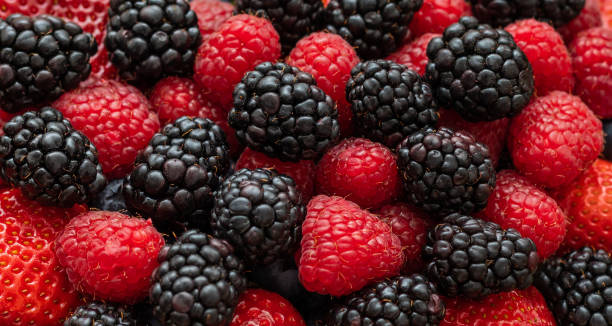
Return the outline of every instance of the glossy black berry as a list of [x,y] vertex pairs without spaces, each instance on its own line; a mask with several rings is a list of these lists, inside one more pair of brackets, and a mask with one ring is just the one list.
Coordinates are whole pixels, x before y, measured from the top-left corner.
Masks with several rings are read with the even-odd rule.
[[585,0],[470,0],[472,7],[472,11],[477,18],[482,22],[496,26],[504,26],[520,19],[533,18],[547,22],[556,27],[560,27],[568,23],[579,15],[585,4]]
[[604,142],[604,146],[603,155],[606,160],[611,161],[612,161],[612,120],[603,120],[602,122],[605,140]]
[[94,208],[101,210],[108,211],[116,211],[120,212],[127,213],[127,208],[123,194],[122,188],[123,186],[123,179],[114,179],[116,180],[109,181],[106,187],[90,202],[89,207]]
[[128,307],[120,306],[116,306],[111,304],[98,302],[92,302],[88,304],[78,307],[72,315],[64,322],[63,326],[135,326],[139,325],[134,317],[134,315]]

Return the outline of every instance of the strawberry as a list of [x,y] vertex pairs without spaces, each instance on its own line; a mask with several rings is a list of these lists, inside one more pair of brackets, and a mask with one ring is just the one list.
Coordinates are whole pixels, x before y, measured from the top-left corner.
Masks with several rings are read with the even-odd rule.
[[4,0],[0,2],[0,19],[4,19],[12,14],[19,13],[26,15],[38,15],[50,12],[53,5],[55,1],[43,0]]

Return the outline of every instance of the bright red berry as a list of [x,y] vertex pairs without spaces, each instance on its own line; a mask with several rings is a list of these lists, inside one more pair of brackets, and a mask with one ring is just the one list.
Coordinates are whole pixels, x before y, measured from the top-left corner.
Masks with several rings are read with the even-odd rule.
[[4,19],[12,14],[19,13],[30,16],[34,16],[43,14],[51,12],[51,9],[54,3],[53,1],[43,0],[3,0],[0,4],[0,19]]
[[458,21],[461,16],[469,16],[471,12],[469,3],[463,0],[424,0],[420,9],[415,13],[409,26],[409,29],[412,37],[416,38],[426,33],[442,33],[446,27]]
[[508,147],[514,166],[524,175],[534,183],[548,187],[557,187],[571,182],[596,159],[603,147],[603,140],[602,123],[584,103],[577,97],[561,91],[553,91],[547,95],[534,100],[517,116],[511,120],[508,142]]
[[70,280],[78,290],[97,299],[126,303],[135,303],[147,296],[150,285],[150,277],[153,271],[158,265],[157,256],[164,243],[162,236],[152,225],[152,221],[138,218],[133,218],[117,212],[99,211],[91,211],[73,218],[56,240],[56,254],[61,265],[65,267]]
[[259,289],[250,289],[241,294],[230,326],[305,326],[305,322],[297,310],[286,299],[275,293]]
[[599,0],[586,0],[584,7],[578,16],[571,21],[566,25],[559,28],[557,30],[562,36],[566,44],[570,44],[576,35],[581,31],[596,27],[602,26],[602,18],[600,12]]
[[230,3],[218,0],[194,0],[189,3],[191,8],[195,12],[198,18],[198,26],[203,39],[207,37],[219,28],[221,24],[231,17],[234,9],[234,6]]
[[393,53],[388,56],[387,59],[406,66],[406,67],[415,71],[420,75],[424,74],[428,59],[426,52],[427,47],[432,38],[442,35],[441,34],[431,33],[427,33],[420,36],[411,42],[404,45]]
[[600,2],[601,14],[603,22],[603,25],[609,28],[612,28],[612,1],[602,0]]
[[360,289],[372,281],[399,274],[404,261],[400,239],[392,233],[391,228],[376,216],[361,208],[354,203],[339,197],[331,197],[320,195],[314,197],[307,206],[307,216],[302,226],[301,255],[299,266],[299,277],[301,282],[308,291],[339,296],[348,294]]

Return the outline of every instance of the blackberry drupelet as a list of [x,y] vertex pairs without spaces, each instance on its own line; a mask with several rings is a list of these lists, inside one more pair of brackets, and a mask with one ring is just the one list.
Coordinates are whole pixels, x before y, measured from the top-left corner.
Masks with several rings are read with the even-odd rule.
[[14,113],[22,109],[53,101],[65,91],[76,88],[82,80],[86,80],[92,70],[89,60],[97,51],[97,44],[92,35],[84,32],[78,25],[53,16],[45,15],[34,17],[25,16],[20,14],[13,14],[0,22],[0,108],[8,112]]
[[304,159],[316,159],[330,147],[336,143],[339,137],[339,128],[336,106],[332,99],[316,86],[316,82],[311,75],[284,63],[265,62],[256,66],[254,70],[246,73],[240,83],[236,86],[233,94],[234,102],[228,117],[229,125],[236,130],[236,137],[252,149],[283,160],[296,161]]
[[166,246],[160,251],[159,258],[160,266],[153,272],[150,296],[154,316],[160,320],[163,325],[207,325],[211,326],[228,324],[237,305],[239,296],[246,288],[247,281],[243,274],[243,266],[241,262],[233,253],[233,248],[227,242],[190,229],[178,238],[176,243]]
[[374,141],[380,142],[393,149],[406,137],[422,128],[435,126],[438,119],[438,107],[431,88],[429,84],[423,81],[417,73],[403,66],[388,60],[379,59],[359,63],[351,70],[351,79],[347,82],[346,89],[347,99],[351,104],[357,131]]
[[165,232],[181,232],[188,228],[207,229],[211,210],[214,204],[213,193],[221,183],[222,178],[229,167],[228,147],[222,129],[207,118],[181,117],[172,124],[166,125],[161,132],[154,135],[146,149],[137,157],[133,171],[126,178],[123,185],[123,192],[127,207],[131,210],[151,219],[158,230]]
[[589,247],[584,248],[571,252],[562,257],[555,257],[548,260],[541,266],[535,278],[534,283],[544,296],[559,325],[568,326],[580,325],[603,326],[612,324],[612,260],[609,253],[603,250],[595,250]]
[[447,216],[429,232],[423,254],[427,264],[427,273],[433,282],[437,283],[441,293],[447,296],[463,296],[473,299],[478,299],[493,293],[518,289],[524,289],[532,285],[539,260],[535,244],[528,238],[523,238],[519,232],[513,229],[503,229],[497,224],[468,216],[456,213]]
[[374,283],[356,293],[343,298],[331,311],[327,325],[334,326],[373,325],[400,325],[423,326],[438,325],[444,317],[445,311],[444,303],[438,294],[435,286],[423,276],[419,274],[414,274],[410,276],[399,276]]
[[90,302],[89,304],[78,307],[72,315],[64,322],[63,326],[136,326],[137,322],[132,313],[128,308],[100,302]]
[[174,75],[189,76],[193,73],[193,67],[197,50],[201,41],[200,33],[195,12],[191,9],[188,0],[110,0],[109,19],[105,41],[110,60],[117,68],[122,78],[133,83],[149,85],[166,76]]
[[403,40],[408,30],[408,25],[416,11],[420,9],[423,0],[391,0],[387,1],[371,0],[330,0],[322,13],[322,23],[325,29],[341,36],[356,48],[357,54],[364,59],[375,59],[385,57],[396,50]]
[[517,20],[529,18],[535,18],[539,20],[545,21],[558,28],[568,23],[579,15],[585,4],[585,0],[469,0],[474,14],[481,22],[497,26],[505,26]]
[[229,241],[249,264],[253,265],[262,264],[268,264],[279,258],[290,256],[299,245],[301,238],[301,225],[304,219],[306,211],[295,185],[294,180],[287,176],[279,174],[272,170],[264,169],[257,169],[253,170],[241,169],[231,176],[224,180],[221,186],[215,193],[215,205],[211,215],[211,226],[214,236]]
[[398,167],[404,187],[412,202],[426,211],[437,216],[442,216],[455,212],[469,214],[480,210],[484,208],[495,185],[495,170],[486,146],[475,141],[471,135],[461,131],[454,131],[444,126],[436,130],[432,128],[424,129],[416,132],[402,141],[398,147]]
[[116,180],[109,181],[105,188],[94,198],[90,202],[89,207],[94,208],[105,211],[115,211],[124,213],[128,214],[126,205],[122,190],[123,183],[123,179],[114,179]]
[[532,68],[526,56],[514,41],[511,35],[506,30],[493,28],[488,25],[480,24],[476,18],[467,16],[461,18],[458,22],[446,28],[442,36],[433,38],[429,43],[427,49],[428,62],[425,72],[425,78],[433,86],[435,96],[441,106],[454,109],[466,119],[472,121],[493,120],[516,115],[527,105],[534,91],[534,80]]
[[106,184],[106,179],[98,162],[98,155],[96,149],[89,139],[80,132],[73,129],[72,125],[63,116],[60,112],[50,107],[44,107],[38,111],[30,111],[16,116],[4,125],[4,136],[0,137],[0,175],[12,186],[18,187],[27,198],[37,201],[43,205],[51,206],[70,207],[77,203],[86,203],[104,188]]

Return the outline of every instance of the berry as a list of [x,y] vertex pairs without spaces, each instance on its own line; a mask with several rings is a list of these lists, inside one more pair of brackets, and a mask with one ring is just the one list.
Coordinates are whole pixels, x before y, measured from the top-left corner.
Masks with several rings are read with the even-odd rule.
[[409,69],[414,71],[420,75],[424,74],[428,59],[426,53],[426,49],[432,38],[441,36],[441,34],[431,33],[425,33],[412,41],[403,45],[403,46],[388,56],[386,59],[405,66]]
[[202,87],[208,99],[220,105],[226,111],[230,109],[233,102],[232,93],[235,87],[247,72],[253,69],[259,64],[266,61],[276,61],[280,56],[280,44],[279,37],[271,22],[263,18],[245,14],[234,16],[222,23],[217,30],[209,35],[199,48],[194,67],[195,72],[194,77],[195,82]]
[[339,36],[335,34],[318,32],[309,35],[298,42],[287,58],[286,63],[312,75],[315,79],[319,87],[337,103],[338,119],[340,126],[340,132],[343,137],[351,136],[353,131],[352,120],[352,113],[350,105],[345,96],[345,86],[350,77],[350,70],[359,62],[359,58],[351,45]]
[[0,42],[0,50],[3,54],[0,66],[0,107],[7,112],[15,113],[24,108],[52,101],[61,95],[64,91],[73,89],[89,76],[91,69],[89,62],[90,57],[96,53],[97,45],[92,35],[88,33],[84,33],[78,25],[53,16],[44,15],[33,18],[19,14],[14,14],[0,21],[0,32],[3,36]]
[[427,33],[442,33],[446,27],[458,21],[460,17],[472,15],[469,4],[465,1],[461,0],[423,0],[423,3],[420,9],[415,13],[413,18],[409,25],[409,30],[413,38],[417,38]]
[[460,212],[467,214],[481,210],[487,205],[487,200],[495,185],[495,171],[487,147],[480,143],[476,142],[470,134],[443,127],[437,130],[433,129],[427,129],[419,131],[406,138],[398,147],[398,168],[406,192],[413,203],[428,212],[439,216],[443,216],[453,212]]
[[34,16],[39,15],[50,12],[54,2],[45,0],[4,0],[0,6],[0,19],[5,19],[12,14],[22,14],[30,16]]
[[259,289],[249,289],[241,295],[233,317],[230,326],[245,326],[258,325],[281,326],[307,326],[298,312],[286,299],[275,293]]
[[612,120],[604,120],[602,121],[604,136],[604,143],[603,158],[609,161],[612,161]]
[[528,18],[536,18],[539,20],[545,21],[558,28],[566,24],[576,17],[584,7],[585,0],[538,0],[534,1],[524,0],[517,1],[513,0],[470,0],[472,7],[472,11],[477,18],[483,22],[497,26],[504,26],[516,20]]
[[585,0],[585,6],[578,16],[571,21],[566,25],[556,30],[562,35],[566,45],[569,45],[576,35],[582,31],[592,28],[602,26],[602,16],[600,13],[600,9],[599,0]]
[[513,229],[502,229],[498,224],[459,214],[451,214],[444,218],[443,222],[438,224],[429,232],[426,245],[423,251],[423,256],[428,262],[426,274],[438,285],[441,293],[451,297],[466,297],[472,299],[481,299],[488,295],[495,293],[527,288],[532,284],[539,260],[535,244],[531,239],[522,237],[520,233]]
[[346,97],[351,103],[357,131],[375,141],[382,143],[390,148],[394,148],[406,137],[422,128],[435,126],[438,118],[437,112],[438,106],[429,84],[423,81],[417,73],[391,61],[381,59],[358,63],[351,71],[351,77],[346,86]]
[[305,159],[316,159],[337,141],[339,134],[336,106],[332,99],[318,87],[312,75],[301,71],[297,68],[283,63],[265,62],[256,66],[253,71],[246,73],[234,91],[234,106],[228,114],[229,125],[235,129],[237,138],[252,149],[263,152],[270,156],[284,160],[297,161]]
[[230,3],[218,0],[191,0],[190,5],[191,9],[196,13],[198,20],[198,25],[202,39],[206,38],[220,27],[222,23],[231,17],[235,7]]
[[164,325],[205,325],[215,326],[228,324],[239,301],[239,296],[246,288],[246,280],[243,275],[243,266],[241,262],[233,253],[233,248],[226,242],[196,231],[190,230],[181,235],[174,244],[165,246],[160,252],[158,259],[161,265],[152,274],[153,283],[150,290],[150,301],[154,305],[153,314]]
[[396,159],[391,150],[381,144],[362,138],[348,138],[326,152],[317,165],[316,176],[317,193],[322,194],[339,196],[351,201],[363,208],[377,208],[394,200],[401,191],[401,183],[399,179]]
[[307,215],[302,227],[301,254],[299,265],[299,273],[300,281],[308,291],[337,296],[347,295],[362,288],[370,282],[399,274],[401,268],[404,262],[401,243],[398,237],[392,233],[391,228],[382,221],[375,215],[363,210],[357,205],[340,197],[331,197],[319,195],[312,198],[307,207]]
[[145,148],[148,142],[160,126],[157,115],[151,110],[150,104],[144,95],[135,88],[113,80],[97,80],[65,94],[52,104],[72,123],[76,129],[84,133],[92,142],[98,150],[101,165],[105,174],[112,179],[124,177],[132,168],[133,163],[139,152]]
[[603,135],[601,122],[578,97],[559,91],[554,91],[545,96],[534,99],[520,115],[512,119],[509,130],[508,147],[512,157],[512,161],[517,170],[533,182],[548,187],[556,187],[567,184],[573,180],[595,160],[603,147]]
[[90,203],[90,207],[93,208],[104,211],[116,211],[127,212],[127,207],[123,195],[122,187],[123,183],[123,179],[114,179],[116,180],[109,181],[107,185]]
[[612,28],[612,4],[608,1],[600,0],[600,2],[601,14],[603,22],[603,26],[605,26],[609,28]]
[[136,326],[137,323],[132,312],[126,307],[98,302],[92,302],[78,307],[72,315],[64,322],[63,326]]

